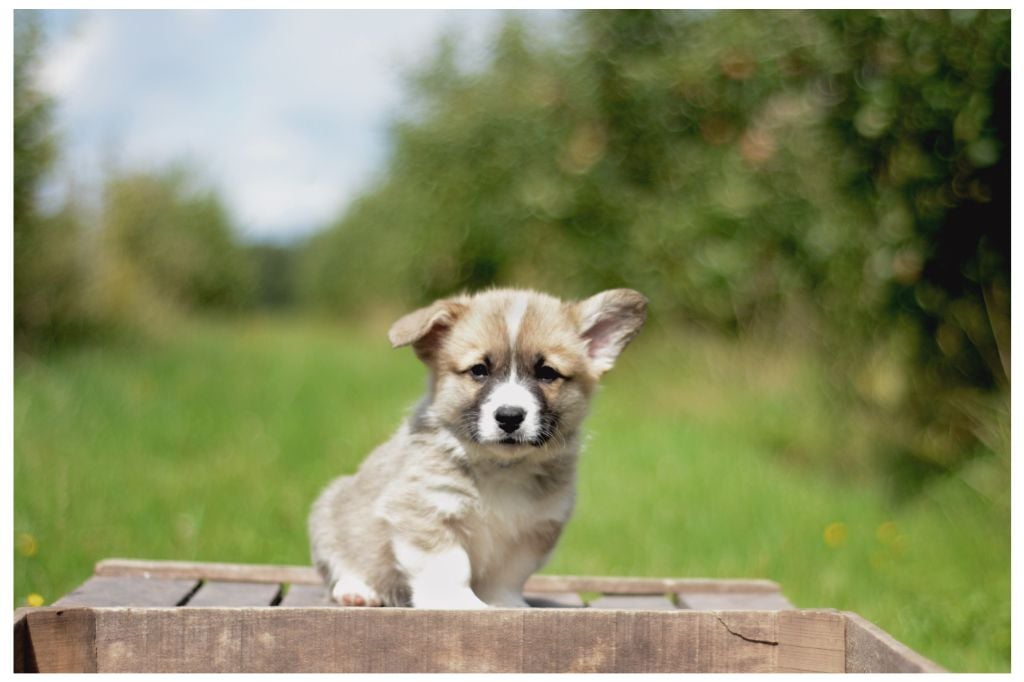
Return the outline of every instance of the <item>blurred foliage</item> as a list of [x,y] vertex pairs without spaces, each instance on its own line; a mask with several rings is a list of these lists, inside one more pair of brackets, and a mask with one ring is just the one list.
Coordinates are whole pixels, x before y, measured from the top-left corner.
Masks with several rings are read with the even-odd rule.
[[15,223],[18,228],[31,229],[25,221],[36,214],[35,193],[41,179],[51,166],[54,157],[55,143],[51,131],[53,102],[34,87],[33,81],[41,40],[41,30],[37,19],[32,14],[16,13],[14,25],[14,111],[14,148],[17,160],[14,170],[14,207]]
[[58,210],[43,210],[38,195],[60,151],[51,120],[54,103],[33,84],[42,45],[41,25],[35,12],[15,12],[14,135],[14,239],[15,285],[14,330],[19,350],[118,332],[151,331],[180,312],[208,308],[227,309],[249,304],[253,297],[255,267],[235,236],[230,217],[215,192],[202,186],[186,168],[176,168],[161,172],[113,172],[106,180],[99,217],[83,207],[73,189]]
[[41,44],[41,29],[34,15],[16,12],[14,26],[14,71],[13,146],[15,158],[13,192],[14,226],[13,243],[15,268],[14,277],[14,327],[16,338],[21,339],[43,333],[60,336],[81,320],[80,288],[83,276],[82,261],[78,253],[81,247],[81,226],[70,204],[54,215],[49,215],[39,209],[37,195],[39,186],[51,168],[56,154],[56,142],[52,130],[52,102],[33,85]]
[[835,389],[892,427],[881,446],[893,466],[913,472],[954,468],[975,453],[983,413],[1004,409],[1009,381],[1009,13],[1005,11],[787,11],[783,12],[587,11],[574,15],[569,42],[545,44],[514,16],[507,21],[487,66],[461,69],[454,39],[443,42],[433,63],[411,78],[412,113],[394,125],[394,151],[385,179],[304,249],[297,274],[303,299],[339,312],[400,300],[406,306],[489,284],[527,284],[566,295],[583,295],[606,286],[633,286],[650,296],[655,317],[735,333],[769,329],[806,342],[832,359]]
[[184,169],[175,169],[161,174],[131,173],[116,175],[108,182],[105,193],[103,227],[106,243],[134,271],[133,276],[163,299],[187,309],[214,307],[236,307],[248,301],[252,293],[254,274],[246,253],[234,237],[230,219],[221,201],[213,191],[197,186]]

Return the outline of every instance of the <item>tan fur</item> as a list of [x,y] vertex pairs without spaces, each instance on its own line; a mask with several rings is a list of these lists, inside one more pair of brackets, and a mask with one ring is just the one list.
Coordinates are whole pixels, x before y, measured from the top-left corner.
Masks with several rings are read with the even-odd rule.
[[[395,346],[411,345],[430,370],[429,392],[392,438],[370,454],[356,474],[332,481],[314,504],[309,521],[312,557],[336,599],[348,603],[453,607],[522,606],[522,583],[545,562],[572,511],[580,426],[597,380],[643,324],[646,300],[632,290],[612,290],[578,303],[562,301],[542,293],[500,289],[438,301],[397,321],[388,335]],[[500,376],[515,386],[509,395],[534,396],[550,425],[543,442],[499,443],[473,431],[477,422],[487,424],[486,399],[496,394]],[[546,383],[535,372],[545,364],[564,377]],[[484,362],[495,375],[476,379],[469,369]]]

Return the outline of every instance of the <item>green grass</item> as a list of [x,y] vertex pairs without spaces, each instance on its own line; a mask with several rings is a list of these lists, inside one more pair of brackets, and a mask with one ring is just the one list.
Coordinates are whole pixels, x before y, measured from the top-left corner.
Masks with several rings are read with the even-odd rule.
[[[682,336],[652,327],[625,354],[597,397],[587,426],[591,436],[581,463],[577,511],[545,572],[713,577],[766,577],[781,583],[787,596],[800,607],[831,607],[856,611],[919,651],[954,671],[1008,671],[1010,658],[1009,452],[980,460],[970,472],[933,481],[911,500],[897,504],[870,478],[835,475],[826,460],[847,454],[868,436],[858,419],[825,401],[820,369],[795,349]],[[314,496],[332,476],[353,470],[367,451],[388,436],[422,389],[424,372],[410,352],[389,349],[382,323],[356,327],[303,320],[252,319],[231,323],[193,322],[159,342],[95,345],[17,361],[15,373],[15,600],[19,606],[34,592],[49,602],[81,583],[103,557],[290,563],[308,562],[304,517]]]

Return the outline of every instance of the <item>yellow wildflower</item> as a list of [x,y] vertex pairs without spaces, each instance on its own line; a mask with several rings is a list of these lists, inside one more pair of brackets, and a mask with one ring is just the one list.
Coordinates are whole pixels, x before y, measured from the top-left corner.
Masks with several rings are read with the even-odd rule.
[[847,527],[845,523],[841,522],[833,522],[826,526],[823,533],[823,537],[825,544],[832,548],[837,548],[841,546],[845,543],[847,536]]
[[892,521],[885,521],[876,528],[876,538],[883,544],[890,545],[897,539],[899,532],[896,524]]
[[34,536],[28,533],[19,533],[17,540],[17,549],[23,556],[30,557],[35,555],[38,550],[38,543]]

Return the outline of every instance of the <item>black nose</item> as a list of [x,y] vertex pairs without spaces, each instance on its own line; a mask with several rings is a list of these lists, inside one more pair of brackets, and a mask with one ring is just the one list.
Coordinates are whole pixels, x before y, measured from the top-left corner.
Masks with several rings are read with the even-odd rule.
[[501,406],[495,412],[495,418],[502,430],[510,434],[518,429],[525,417],[526,413],[524,408],[513,406]]

